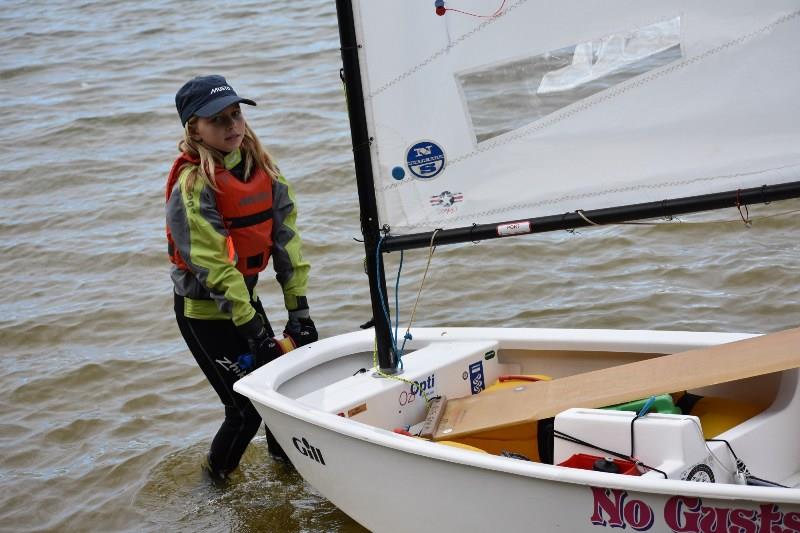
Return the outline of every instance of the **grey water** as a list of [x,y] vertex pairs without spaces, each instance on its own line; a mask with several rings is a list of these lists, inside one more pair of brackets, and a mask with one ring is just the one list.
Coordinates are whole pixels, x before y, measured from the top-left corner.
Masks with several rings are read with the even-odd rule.
[[[313,266],[308,298],[322,337],[353,330],[371,317],[363,259],[345,96],[339,77],[340,59],[334,2],[322,0],[214,2],[207,1],[89,2],[4,0],[0,5],[0,107],[5,124],[0,141],[0,404],[0,531],[362,531],[361,527],[308,486],[292,469],[269,459],[262,435],[253,442],[231,483],[220,488],[203,477],[199,464],[222,417],[222,407],[185,347],[174,322],[164,238],[163,187],[181,132],[173,101],[175,91],[188,77],[209,73],[224,73],[238,92],[259,102],[246,116],[296,189],[306,254]],[[735,210],[653,226],[616,226],[437,248],[415,318],[415,325],[604,328],[769,332],[800,323],[800,251],[798,201],[750,207],[753,224],[747,228]],[[405,253],[399,300],[401,325],[408,319],[425,266],[427,249]],[[281,327],[285,318],[278,284],[266,272],[258,288],[274,323]],[[371,488],[392,497],[391,470]],[[393,287],[400,254],[387,256],[387,273]]]

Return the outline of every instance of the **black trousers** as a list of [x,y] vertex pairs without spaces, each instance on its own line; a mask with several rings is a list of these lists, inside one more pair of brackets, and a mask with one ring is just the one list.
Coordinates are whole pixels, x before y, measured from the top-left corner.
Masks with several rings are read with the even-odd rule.
[[[235,373],[229,370],[225,361],[236,362],[239,355],[249,352],[247,342],[240,336],[231,320],[206,320],[187,318],[184,314],[184,298],[175,294],[174,307],[177,321],[180,331],[197,363],[218,395],[225,409],[225,418],[212,442],[208,459],[212,470],[216,473],[224,476],[236,469],[246,448],[259,429],[261,422],[261,418],[249,399],[233,391],[233,385],[239,378]],[[252,304],[264,319],[270,335],[274,335],[260,301],[256,301]],[[268,438],[272,436],[267,428]]]

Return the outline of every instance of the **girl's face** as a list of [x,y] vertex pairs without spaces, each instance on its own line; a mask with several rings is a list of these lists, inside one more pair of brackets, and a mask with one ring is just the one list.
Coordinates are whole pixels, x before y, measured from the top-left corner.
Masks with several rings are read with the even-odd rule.
[[196,124],[195,140],[199,140],[212,147],[225,153],[231,152],[239,148],[242,142],[245,130],[245,120],[238,104],[233,104],[215,115],[207,118],[199,117]]

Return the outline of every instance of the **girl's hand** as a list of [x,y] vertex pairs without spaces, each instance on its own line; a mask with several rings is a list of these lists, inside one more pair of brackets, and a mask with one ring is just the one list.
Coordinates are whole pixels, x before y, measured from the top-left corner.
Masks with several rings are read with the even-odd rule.
[[285,337],[289,337],[294,341],[297,346],[303,346],[314,342],[318,340],[318,334],[313,320],[309,317],[305,317],[293,318],[290,312],[290,318],[283,333]]

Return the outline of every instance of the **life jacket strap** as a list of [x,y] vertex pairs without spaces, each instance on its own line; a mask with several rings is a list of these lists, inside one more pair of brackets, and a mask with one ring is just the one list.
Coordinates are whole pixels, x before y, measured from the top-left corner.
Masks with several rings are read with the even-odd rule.
[[272,208],[250,215],[239,217],[230,218],[226,222],[229,229],[242,228],[256,225],[271,219],[273,218],[273,209]]
[[253,256],[246,257],[246,264],[248,269],[258,268],[261,267],[264,261],[264,253],[260,253]]

